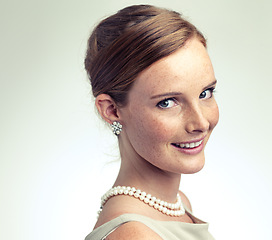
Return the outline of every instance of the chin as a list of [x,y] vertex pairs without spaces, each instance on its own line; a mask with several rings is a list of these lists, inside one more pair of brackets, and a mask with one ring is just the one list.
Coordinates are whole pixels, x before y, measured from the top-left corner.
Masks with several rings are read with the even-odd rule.
[[191,174],[196,173],[203,169],[203,168],[205,164],[205,158],[201,158],[200,160],[199,158],[197,162],[191,162],[183,166],[181,170],[181,174]]
[[182,174],[193,174],[199,172],[201,170],[203,170],[201,169],[205,166],[203,164],[202,166],[189,169],[186,169],[186,171],[182,171]]

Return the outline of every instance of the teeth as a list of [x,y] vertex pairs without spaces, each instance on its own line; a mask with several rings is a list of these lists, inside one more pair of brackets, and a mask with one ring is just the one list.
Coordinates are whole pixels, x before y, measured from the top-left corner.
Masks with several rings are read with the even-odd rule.
[[201,144],[203,140],[200,141],[192,143],[180,144],[179,145],[180,148],[193,148],[197,147]]

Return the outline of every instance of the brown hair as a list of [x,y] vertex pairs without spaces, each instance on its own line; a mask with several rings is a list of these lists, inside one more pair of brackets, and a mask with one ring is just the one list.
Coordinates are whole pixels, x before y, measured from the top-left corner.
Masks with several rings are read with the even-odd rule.
[[91,82],[93,94],[96,98],[101,92],[110,95],[115,102],[120,105],[125,105],[128,92],[138,74],[153,63],[160,59],[169,55],[184,45],[187,40],[195,36],[206,46],[206,41],[202,34],[197,30],[195,26],[183,19],[179,13],[165,9],[159,8],[149,5],[135,5],[123,9],[99,23],[92,33],[88,41],[88,47],[85,62],[85,68]]

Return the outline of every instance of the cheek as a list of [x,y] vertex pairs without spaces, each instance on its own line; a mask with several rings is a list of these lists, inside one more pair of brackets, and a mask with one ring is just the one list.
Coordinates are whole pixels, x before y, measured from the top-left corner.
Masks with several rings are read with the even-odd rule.
[[170,141],[173,136],[173,130],[168,127],[168,122],[167,124],[161,119],[149,117],[143,118],[143,114],[142,116],[137,118],[138,121],[133,121],[133,125],[129,130],[128,135],[130,143],[137,154],[151,163],[156,165],[159,160],[165,156],[166,150]]
[[146,113],[141,112],[143,113],[142,114],[134,117],[133,126],[137,139],[141,139],[142,143],[150,143],[148,144],[163,142],[167,144],[175,131],[175,127],[173,127],[177,124],[170,123],[169,118],[165,119],[162,117],[154,114],[154,115],[150,114],[150,112]]

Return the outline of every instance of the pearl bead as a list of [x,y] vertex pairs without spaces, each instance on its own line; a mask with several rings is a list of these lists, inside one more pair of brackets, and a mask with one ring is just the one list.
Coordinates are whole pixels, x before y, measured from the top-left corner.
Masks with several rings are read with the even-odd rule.
[[127,190],[125,190],[124,193],[126,195],[130,192]]
[[135,194],[134,192],[134,197],[139,198],[140,195],[136,192]]
[[146,198],[151,199],[151,194],[147,194],[146,197]]

